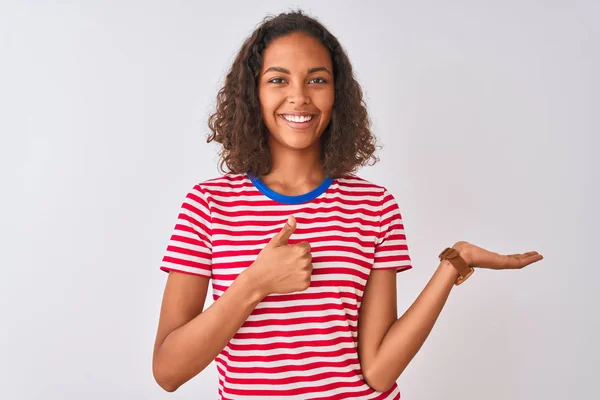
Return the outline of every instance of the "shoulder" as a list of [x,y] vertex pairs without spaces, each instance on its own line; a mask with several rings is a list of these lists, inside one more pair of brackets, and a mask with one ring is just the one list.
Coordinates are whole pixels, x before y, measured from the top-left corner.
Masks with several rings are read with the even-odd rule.
[[384,197],[389,193],[386,187],[380,184],[371,181],[365,178],[355,174],[347,174],[337,179],[339,185],[341,189],[348,190],[364,192],[365,195],[369,195],[373,197],[377,197],[379,201],[383,201]]
[[352,195],[359,195],[361,198],[361,204],[370,206],[378,209],[380,214],[384,215],[390,210],[395,211],[399,209],[398,201],[393,193],[383,184],[373,182],[363,177],[353,174],[349,174],[338,179],[341,193],[352,193]]
[[224,194],[232,192],[237,192],[247,187],[250,181],[246,174],[225,173],[221,175],[202,180],[194,185],[192,190],[200,192],[206,197],[210,197],[214,194]]
[[185,196],[184,203],[188,203],[194,206],[200,205],[210,210],[215,202],[219,203],[219,197],[227,197],[239,193],[247,188],[249,183],[251,183],[245,174],[237,174],[227,173],[222,175],[201,180],[194,183],[189,187]]

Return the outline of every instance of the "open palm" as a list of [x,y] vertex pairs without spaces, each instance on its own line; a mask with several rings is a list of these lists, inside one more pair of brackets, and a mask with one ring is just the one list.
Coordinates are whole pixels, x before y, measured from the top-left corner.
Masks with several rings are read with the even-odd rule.
[[520,269],[526,266],[543,259],[542,255],[535,251],[519,254],[520,253],[504,255],[493,252],[487,250],[467,242],[462,241],[456,243],[454,246],[469,265],[475,268],[482,268],[502,270],[507,269]]

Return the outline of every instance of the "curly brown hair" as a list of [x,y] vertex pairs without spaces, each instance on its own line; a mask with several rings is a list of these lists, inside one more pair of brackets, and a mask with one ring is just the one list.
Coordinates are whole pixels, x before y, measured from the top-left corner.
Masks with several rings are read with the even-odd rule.
[[354,77],[351,62],[337,39],[317,20],[304,14],[300,9],[275,16],[267,16],[243,44],[226,76],[225,85],[218,91],[216,110],[209,118],[208,125],[211,131],[207,139],[207,143],[214,141],[221,144],[219,168],[222,172],[225,163],[232,173],[250,173],[258,177],[269,174],[273,165],[268,140],[269,133],[262,117],[258,93],[258,81],[262,65],[263,51],[272,40],[299,31],[305,32],[319,40],[330,51],[333,67],[335,98],[330,122],[321,136],[321,162],[328,177],[337,178],[356,171],[358,167],[365,165],[372,159],[374,164],[380,160],[375,154],[377,140],[370,130],[371,124],[363,97],[362,88]]

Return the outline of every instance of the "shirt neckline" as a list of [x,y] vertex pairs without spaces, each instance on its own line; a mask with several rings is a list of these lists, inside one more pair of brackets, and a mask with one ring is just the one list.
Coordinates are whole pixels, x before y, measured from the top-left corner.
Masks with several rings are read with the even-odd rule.
[[334,180],[334,179],[327,176],[319,186],[307,193],[299,195],[291,196],[278,193],[271,189],[258,178],[250,173],[246,174],[257,190],[272,200],[285,204],[298,204],[308,202],[316,198],[325,192],[330,187]]

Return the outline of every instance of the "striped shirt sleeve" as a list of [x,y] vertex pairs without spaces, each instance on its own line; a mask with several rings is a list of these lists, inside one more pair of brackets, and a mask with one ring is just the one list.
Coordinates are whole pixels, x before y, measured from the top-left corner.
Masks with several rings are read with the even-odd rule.
[[380,212],[379,233],[376,239],[373,269],[396,269],[396,273],[413,268],[409,254],[405,231],[401,213],[398,205],[394,197],[385,187],[382,194]]
[[186,196],[181,206],[177,220],[168,243],[167,248],[161,263],[160,269],[166,272],[175,271],[210,278],[212,269],[211,215],[208,202],[202,188],[196,184]]

